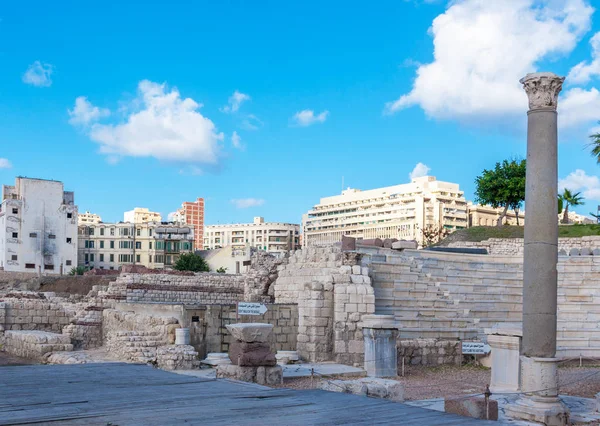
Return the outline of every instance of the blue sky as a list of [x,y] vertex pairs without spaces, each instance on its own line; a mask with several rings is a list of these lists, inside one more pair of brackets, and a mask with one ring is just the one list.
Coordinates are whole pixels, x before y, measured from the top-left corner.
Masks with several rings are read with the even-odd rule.
[[592,212],[600,201],[599,167],[586,150],[587,136],[600,125],[600,34],[600,14],[589,0],[489,0],[345,2],[253,2],[109,1],[13,2],[0,6],[0,183],[11,183],[17,175],[63,180],[67,190],[75,191],[78,208],[99,213],[105,221],[121,220],[122,212],[140,205],[167,215],[185,201],[206,198],[206,223],[241,222],[260,215],[271,221],[300,222],[301,216],[322,197],[338,194],[342,184],[363,189],[405,183],[419,162],[439,179],[459,183],[471,200],[476,176],[503,158],[525,156],[526,97],[517,80],[527,72],[550,71],[567,76],[559,104],[560,128],[559,163],[560,186],[583,192],[588,202],[578,212]]

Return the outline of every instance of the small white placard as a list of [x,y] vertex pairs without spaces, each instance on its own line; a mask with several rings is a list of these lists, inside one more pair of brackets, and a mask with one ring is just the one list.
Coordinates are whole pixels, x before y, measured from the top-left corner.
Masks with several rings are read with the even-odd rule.
[[481,355],[489,353],[491,349],[490,346],[482,342],[462,342],[462,353],[465,354],[481,354]]
[[238,302],[238,315],[261,315],[267,312],[267,308],[264,304],[258,303],[242,302]]

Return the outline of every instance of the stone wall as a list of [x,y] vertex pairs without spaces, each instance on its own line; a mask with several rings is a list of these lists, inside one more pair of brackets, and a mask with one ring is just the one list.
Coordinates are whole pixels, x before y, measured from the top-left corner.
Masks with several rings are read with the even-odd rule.
[[405,366],[412,365],[423,365],[432,366],[448,364],[460,365],[462,360],[462,342],[455,340],[421,339],[416,339],[404,340],[399,337],[397,342],[398,344],[398,371],[401,371],[403,357]]
[[[479,242],[471,242],[463,241],[450,243],[447,247],[460,248],[483,248],[487,250],[490,255],[499,255],[522,256],[524,240],[521,238],[492,238]],[[600,255],[600,236],[588,236],[577,238],[559,238],[559,251],[563,255],[577,256],[578,255],[592,255],[594,250],[597,250],[596,255]]]
[[244,300],[245,281],[243,275],[236,275],[213,273],[202,273],[191,276],[184,276],[164,274],[123,274],[108,288],[108,293],[118,295],[122,299],[123,293],[127,302],[144,303],[182,303],[191,304],[195,303],[214,304],[233,303]]
[[280,303],[298,303],[299,324],[297,349],[302,359],[312,362],[334,361],[352,363],[360,363],[364,357],[363,339],[362,332],[357,326],[363,315],[374,312],[374,303],[373,290],[370,285],[369,270],[358,266],[360,258],[355,252],[342,252],[340,245],[326,247],[310,247],[295,252],[288,260],[288,264],[279,266],[279,274],[274,289],[275,302]]
[[5,330],[37,330],[61,333],[63,328],[68,325],[75,314],[75,308],[73,304],[65,303],[65,300],[60,298],[48,298],[38,293],[23,293],[28,298],[7,297],[3,297],[0,301],[5,308],[0,308],[0,331]]
[[56,351],[69,351],[73,350],[69,337],[61,334],[52,333],[35,330],[28,330],[24,331],[5,331],[5,339],[4,350],[12,355],[42,361],[45,354]]

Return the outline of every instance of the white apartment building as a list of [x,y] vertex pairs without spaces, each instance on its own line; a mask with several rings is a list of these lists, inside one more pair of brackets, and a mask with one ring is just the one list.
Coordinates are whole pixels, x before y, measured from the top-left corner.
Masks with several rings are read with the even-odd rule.
[[303,216],[303,235],[302,240],[304,246],[327,245],[341,241],[343,235],[364,239],[389,238],[423,241],[422,230],[431,227],[443,227],[451,231],[467,227],[467,203],[458,184],[439,181],[432,175],[414,179],[410,183],[369,190],[349,189],[343,191],[341,195],[322,198],[319,204]]
[[260,250],[263,250],[275,255],[280,256],[291,250],[295,250],[299,248],[299,234],[300,226],[296,224],[273,222],[265,222],[263,217],[255,217],[253,223],[214,225],[207,225],[204,229],[204,249],[208,250],[231,246],[235,252],[236,249],[242,250],[248,247],[254,247]]
[[101,222],[102,220],[100,216],[96,214],[91,213],[88,211],[84,212],[86,213],[79,213],[78,216],[78,225],[96,224]]
[[152,212],[147,208],[136,207],[130,211],[124,212],[124,222],[132,223],[136,224],[140,224],[152,222],[161,222],[162,220],[161,214],[156,212]]
[[78,212],[74,202],[74,192],[65,192],[63,182],[22,177],[17,177],[14,186],[3,185],[0,209],[0,269],[19,272],[35,272],[41,274],[67,274],[77,263],[77,222]]
[[78,265],[88,268],[92,268],[118,270],[122,265],[138,264],[155,269],[171,268],[182,253],[188,253],[193,251],[194,236],[192,227],[169,223],[153,222],[140,224],[126,223],[102,223],[79,226],[79,236]]

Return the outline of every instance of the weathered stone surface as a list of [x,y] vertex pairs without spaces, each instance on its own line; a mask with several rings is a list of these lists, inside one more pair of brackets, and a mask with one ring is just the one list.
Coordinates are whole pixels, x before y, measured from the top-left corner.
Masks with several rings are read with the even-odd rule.
[[393,243],[391,248],[396,250],[413,249],[417,249],[419,244],[415,241],[401,240]]
[[277,362],[275,355],[271,352],[269,343],[255,342],[251,343],[235,341],[230,344],[229,355],[232,364],[242,366],[275,366]]
[[299,356],[297,351],[278,351],[275,355],[276,359],[278,363],[283,365],[299,361]]
[[176,344],[177,345],[169,345],[156,348],[156,361],[159,368],[166,370],[182,370],[197,369],[199,366],[198,354],[195,350],[193,346]]
[[225,378],[249,382],[253,382],[264,385],[270,385],[281,384],[283,381],[283,375],[281,366],[269,367],[248,367],[229,364],[230,365],[219,365],[217,368],[217,378]]
[[356,250],[356,239],[352,237],[349,237],[344,235],[343,237],[342,235],[342,240],[341,247],[342,251],[352,251]]
[[324,380],[319,383],[319,388],[327,391],[348,393],[391,400],[400,402],[404,400],[404,387],[400,382],[393,380],[368,377],[354,380]]
[[208,365],[215,366],[223,364],[231,364],[231,360],[229,358],[229,354],[227,353],[208,353],[205,359],[201,361],[202,364],[206,364]]
[[587,247],[582,247],[580,251],[580,256],[588,256],[592,255],[592,251]]
[[498,420],[498,402],[489,398],[487,405],[484,397],[474,397],[469,399],[459,398],[446,398],[444,402],[444,409],[446,412],[468,417],[491,420]]
[[273,329],[273,325],[260,323],[240,323],[236,324],[232,324],[226,325],[226,327],[233,337],[235,339],[244,342],[267,342],[270,334]]
[[580,250],[576,248],[573,248],[569,250],[569,256],[579,256],[580,254]]
[[375,239],[365,239],[359,240],[359,244],[368,246],[383,247],[383,242],[381,239],[377,238]]

